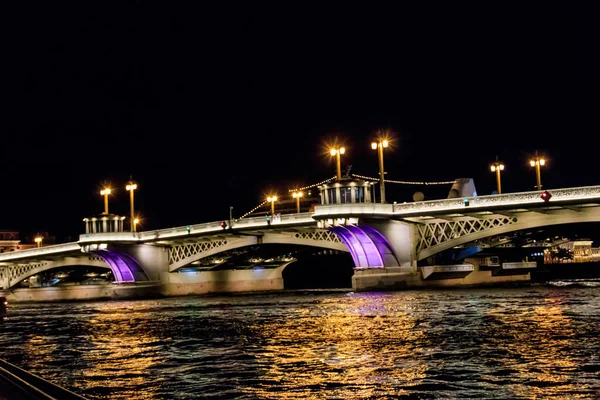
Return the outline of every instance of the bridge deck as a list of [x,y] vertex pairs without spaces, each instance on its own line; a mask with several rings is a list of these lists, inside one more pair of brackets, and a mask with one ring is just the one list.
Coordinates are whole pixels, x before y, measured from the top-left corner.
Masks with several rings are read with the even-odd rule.
[[480,218],[485,214],[520,212],[535,210],[542,212],[562,208],[569,208],[577,210],[577,207],[600,206],[600,185],[583,187],[548,190],[552,195],[551,201],[545,202],[540,196],[542,192],[536,191],[471,197],[466,199],[457,198],[397,204],[375,204],[377,203],[322,205],[316,206],[315,212],[284,214],[268,223],[264,217],[246,218],[229,222],[232,226],[225,230],[221,226],[221,221],[210,222],[151,231],[83,234],[78,242],[74,242],[0,254],[0,263],[21,259],[49,256],[76,251],[88,244],[113,242],[136,243],[160,242],[194,236],[226,232],[262,229],[269,228],[273,229],[287,227],[315,226],[318,220],[323,220],[348,217],[370,217],[402,219],[408,220],[433,218],[443,216],[467,216]]

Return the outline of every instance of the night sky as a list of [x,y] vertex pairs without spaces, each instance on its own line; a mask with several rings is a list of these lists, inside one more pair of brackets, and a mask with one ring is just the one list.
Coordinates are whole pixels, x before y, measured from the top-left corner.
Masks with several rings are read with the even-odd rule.
[[[293,187],[319,182],[336,174],[334,160],[323,152],[327,142],[337,137],[347,148],[341,164],[352,165],[352,173],[377,176],[377,154],[369,147],[375,130],[387,129],[394,133],[393,148],[384,154],[388,179],[411,181],[444,181],[462,177],[473,177],[480,196],[495,190],[495,176],[488,168],[497,155],[507,166],[502,176],[503,192],[534,190],[535,172],[527,162],[537,149],[549,162],[542,170],[542,184],[547,188],[599,185],[600,79],[599,33],[600,3],[593,1],[569,2],[430,2],[386,8],[355,8],[285,3],[281,6],[173,7],[170,2],[150,7],[147,2],[122,2],[117,10],[96,2],[62,8],[54,4],[8,13],[10,35],[5,38],[3,86],[2,140],[0,150],[2,188],[0,229],[18,229],[23,237],[39,231],[55,235],[59,242],[84,232],[83,219],[103,212],[102,183],[107,180],[116,191],[110,200],[110,212],[129,215],[129,197],[124,187],[131,175],[138,184],[134,202],[144,221],[139,230],[165,228],[228,218],[230,204],[236,217],[252,209],[273,191],[282,196]],[[388,201],[411,201],[414,191],[423,191],[427,200],[446,196],[450,186],[441,188],[388,184]]]

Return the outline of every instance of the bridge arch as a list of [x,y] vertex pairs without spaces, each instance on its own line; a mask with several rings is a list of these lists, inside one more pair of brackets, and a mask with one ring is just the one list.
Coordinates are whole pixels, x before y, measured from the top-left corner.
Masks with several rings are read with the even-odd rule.
[[[417,251],[417,260],[421,260],[454,247],[492,236],[513,232],[547,226],[583,223],[589,223],[600,222],[600,207],[588,207],[577,211],[569,209],[554,210],[549,214],[530,212],[522,213],[511,223],[498,226],[492,227],[445,240],[436,244]],[[424,229],[420,227],[419,232],[423,236]],[[421,236],[420,243],[424,243]]]
[[74,257],[66,257],[55,260],[48,260],[36,261],[25,264],[12,264],[4,267],[5,281],[8,283],[6,289],[9,289],[26,279],[37,274],[59,268],[80,266],[83,267],[97,267],[110,269],[110,266],[100,257],[92,255]]
[[334,250],[349,251],[348,247],[332,232],[325,229],[306,229],[308,230],[284,232],[266,232],[261,235],[243,236],[222,236],[211,238],[204,238],[196,242],[190,242],[172,246],[169,251],[169,272],[173,272],[196,261],[227,251],[250,246],[265,244],[287,244],[317,247]]

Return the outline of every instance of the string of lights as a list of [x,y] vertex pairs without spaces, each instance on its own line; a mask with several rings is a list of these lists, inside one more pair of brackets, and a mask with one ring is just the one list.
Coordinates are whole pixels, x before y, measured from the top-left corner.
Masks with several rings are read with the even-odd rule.
[[293,189],[288,190],[288,192],[297,192],[313,188],[321,185],[336,179],[336,175],[332,177],[327,179],[321,182],[307,186],[299,188]]
[[254,208],[241,216],[241,217],[237,219],[240,220],[251,214],[257,210],[261,207],[263,207],[267,202],[267,200],[265,200]]
[[[289,193],[302,191],[316,187],[336,179],[336,175],[332,177],[327,179],[321,182],[303,187],[294,189],[288,190]],[[253,213],[260,208],[269,202],[266,200],[261,203],[237,219],[240,220],[248,216]]]
[[[448,181],[430,182],[402,181],[394,180],[390,180],[384,179],[384,182],[389,183],[407,184],[412,185],[439,185],[452,184],[456,182],[457,181]],[[379,178],[375,178],[361,175],[353,174],[351,176],[363,179],[375,181],[379,181]]]
[[[452,184],[456,182],[454,181],[423,182],[411,181],[385,180],[383,181],[387,183],[392,183],[414,185],[439,185]],[[336,179],[336,176],[332,176],[332,177],[317,183],[303,187],[288,190],[289,193],[302,191],[316,187],[324,184]],[[237,219],[240,220],[248,216],[253,213],[260,208],[266,205],[269,201],[265,200],[255,207]],[[357,178],[374,181],[379,181],[379,179],[377,178],[365,176],[364,175],[352,174],[352,176]]]

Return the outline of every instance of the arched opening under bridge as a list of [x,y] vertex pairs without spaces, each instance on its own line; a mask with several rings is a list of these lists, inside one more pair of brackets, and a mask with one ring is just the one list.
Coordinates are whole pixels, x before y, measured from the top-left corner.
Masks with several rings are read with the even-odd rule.
[[16,284],[14,288],[54,287],[62,287],[78,285],[94,285],[111,283],[115,280],[112,272],[109,267],[104,268],[95,266],[63,266],[46,270],[38,273],[27,278]]
[[352,288],[352,279],[354,264],[350,253],[335,250],[323,249],[311,249],[303,254],[298,256],[296,261],[291,263],[282,271],[282,275],[284,283],[284,289],[343,289]]

